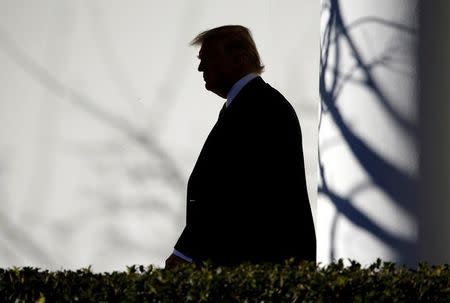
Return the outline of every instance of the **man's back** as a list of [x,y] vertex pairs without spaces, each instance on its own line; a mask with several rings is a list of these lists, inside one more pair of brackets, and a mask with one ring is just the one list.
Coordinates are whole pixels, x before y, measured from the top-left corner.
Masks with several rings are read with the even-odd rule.
[[294,109],[281,94],[257,76],[244,87],[217,122],[206,141],[188,182],[187,203],[187,222],[186,227],[175,248],[187,254],[197,261],[209,259],[217,264],[229,265],[247,261],[256,262],[278,262],[293,256],[299,260],[315,260],[316,244],[313,222],[306,188],[300,126]]

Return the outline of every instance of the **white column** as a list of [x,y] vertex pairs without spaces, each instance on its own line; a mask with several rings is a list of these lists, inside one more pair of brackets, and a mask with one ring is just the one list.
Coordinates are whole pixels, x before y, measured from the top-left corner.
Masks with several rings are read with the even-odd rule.
[[421,191],[419,209],[419,232],[420,260],[427,261],[431,263],[450,263],[450,113],[450,2],[446,0],[439,1],[420,1],[420,22],[421,26],[420,33],[420,88],[421,92],[420,115],[421,167],[420,187]]
[[318,261],[326,263],[339,258],[350,258],[367,265],[379,258],[400,263],[413,264],[417,261],[417,208],[419,164],[418,123],[417,50],[418,23],[416,0],[323,0],[321,18],[321,57],[320,84],[321,104],[319,134],[319,188],[317,213]]

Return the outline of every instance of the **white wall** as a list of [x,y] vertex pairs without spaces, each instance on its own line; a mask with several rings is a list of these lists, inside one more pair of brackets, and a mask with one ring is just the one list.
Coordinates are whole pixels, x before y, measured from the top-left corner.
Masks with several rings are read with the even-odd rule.
[[322,37],[321,108],[322,112],[319,133],[319,159],[320,167],[317,227],[318,235],[318,260],[327,263],[340,258],[356,260],[364,264],[373,263],[377,258],[411,265],[416,262],[418,229],[417,224],[417,208],[419,165],[418,123],[419,98],[417,62],[418,28],[417,1],[362,0],[330,1],[322,0],[323,8],[321,21]]
[[302,124],[308,184],[312,206],[315,212],[316,189],[319,32],[319,4],[314,1],[156,1],[42,1],[1,0],[0,8],[0,206],[0,267],[32,265],[51,269],[84,267],[92,263],[94,270],[120,270],[131,264],[163,264],[184,225],[185,184],[202,145],[216,119],[223,100],[204,90],[201,77],[197,70],[197,49],[188,46],[189,41],[202,30],[226,24],[243,24],[252,30],[266,69],[263,78],[281,91],[294,105]]

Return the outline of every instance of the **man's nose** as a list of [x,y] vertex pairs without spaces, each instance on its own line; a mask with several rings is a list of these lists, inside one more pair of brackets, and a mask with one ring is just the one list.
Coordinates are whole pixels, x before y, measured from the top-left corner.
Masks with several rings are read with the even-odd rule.
[[200,62],[198,66],[198,71],[200,72],[204,71],[204,67],[202,62]]

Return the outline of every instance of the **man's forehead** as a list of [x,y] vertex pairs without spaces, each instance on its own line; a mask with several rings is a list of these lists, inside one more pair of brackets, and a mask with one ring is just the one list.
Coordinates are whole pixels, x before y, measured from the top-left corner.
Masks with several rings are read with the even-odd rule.
[[217,43],[213,43],[209,42],[207,43],[203,43],[200,48],[198,57],[201,58],[205,56],[209,56],[212,54],[217,54],[221,52],[221,48],[219,44]]
[[210,45],[203,43],[200,48],[199,52],[199,56],[201,56],[209,53],[211,48]]
[[201,58],[204,53],[203,45],[199,50],[198,57]]

